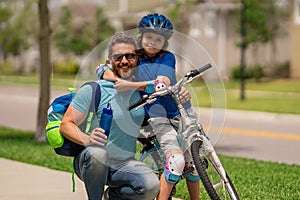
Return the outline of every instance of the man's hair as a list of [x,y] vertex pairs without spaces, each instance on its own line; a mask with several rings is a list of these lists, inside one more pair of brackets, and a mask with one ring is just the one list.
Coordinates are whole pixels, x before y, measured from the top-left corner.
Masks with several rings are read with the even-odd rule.
[[125,33],[121,32],[123,33],[118,33],[114,35],[111,39],[109,43],[108,50],[108,54],[111,55],[112,55],[113,47],[116,44],[123,43],[128,44],[132,44],[134,46],[135,50],[136,50],[138,46],[137,47],[137,43],[135,39],[130,35],[126,33]]

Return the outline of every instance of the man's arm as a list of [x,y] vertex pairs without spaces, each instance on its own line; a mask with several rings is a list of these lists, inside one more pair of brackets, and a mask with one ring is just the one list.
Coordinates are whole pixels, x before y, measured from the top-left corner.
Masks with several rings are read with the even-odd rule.
[[60,131],[65,137],[74,142],[81,145],[86,146],[96,145],[103,146],[107,143],[107,137],[104,133],[104,130],[100,128],[96,128],[92,131],[91,135],[88,135],[80,130],[78,126],[85,120],[86,116],[85,114],[79,111],[70,105],[67,110],[62,120],[61,126],[60,127]]

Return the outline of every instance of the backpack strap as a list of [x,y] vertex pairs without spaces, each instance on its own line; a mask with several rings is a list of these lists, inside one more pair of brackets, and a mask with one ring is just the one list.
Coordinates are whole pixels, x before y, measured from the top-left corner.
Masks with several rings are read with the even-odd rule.
[[[101,98],[101,92],[100,85],[96,82],[88,82],[83,85],[91,85],[93,92],[92,101],[90,105],[89,111],[92,111],[97,112],[98,108]],[[94,103],[94,107],[93,105]]]
[[[84,123],[79,126],[80,129],[86,133],[88,133],[92,130],[90,130],[90,126],[92,121],[96,115],[97,110],[100,103],[101,97],[101,90],[100,85],[96,82],[86,82],[80,87],[82,87],[85,85],[90,85],[92,88],[92,100],[89,107],[87,119],[84,122]],[[75,192],[75,170],[74,168],[75,156],[73,160],[72,173],[72,191]]]
[[98,109],[99,103],[100,105],[101,95],[101,90],[100,85],[96,82],[92,81],[94,82],[87,82],[82,85],[82,86],[89,85],[92,87],[92,100],[88,111],[88,115],[87,118],[84,123],[80,125],[80,129],[85,132],[87,133],[91,131],[90,128],[92,127],[90,127],[92,120],[95,116],[96,118],[96,113]]

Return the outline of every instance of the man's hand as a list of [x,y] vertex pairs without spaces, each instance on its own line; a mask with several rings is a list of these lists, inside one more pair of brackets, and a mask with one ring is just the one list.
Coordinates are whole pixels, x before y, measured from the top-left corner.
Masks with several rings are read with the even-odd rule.
[[105,134],[103,129],[99,128],[95,128],[92,132],[90,136],[89,135],[89,139],[88,144],[85,144],[85,146],[97,145],[102,147],[103,146],[107,143],[107,136]]
[[181,103],[185,103],[191,99],[191,97],[190,93],[187,88],[183,87],[182,86],[179,92],[179,99]]

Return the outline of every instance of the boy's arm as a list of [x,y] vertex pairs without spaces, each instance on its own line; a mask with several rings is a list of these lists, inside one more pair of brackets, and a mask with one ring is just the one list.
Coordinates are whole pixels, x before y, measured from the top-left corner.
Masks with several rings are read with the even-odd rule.
[[[188,89],[184,87],[181,87],[181,88],[179,92],[179,98],[181,102],[181,103],[185,103],[189,101],[190,101],[191,97],[190,93]],[[163,82],[167,87],[170,86],[170,82],[171,83],[169,78],[165,76],[158,76],[156,80],[160,82]]]
[[115,73],[111,70],[106,70],[103,72],[102,79],[103,79],[116,82],[116,81],[120,80],[120,78],[114,74]]
[[130,90],[137,90],[144,91],[148,93],[153,93],[154,91],[154,81],[150,81],[136,82],[129,81],[121,79],[120,79],[115,82],[115,86],[114,86],[117,90],[121,91]]
[[96,70],[96,73],[99,79],[103,79],[111,81],[116,81],[120,79],[119,77],[115,75],[111,69],[107,64],[102,64],[104,65],[99,65]]
[[116,82],[115,83],[115,88],[120,91],[131,90],[137,90],[144,91],[148,93],[153,93],[154,91],[154,81],[149,81],[137,82],[127,81],[120,78],[115,75],[111,69],[107,64],[103,64],[105,65],[99,65],[96,70],[96,73],[99,79],[103,79]]

